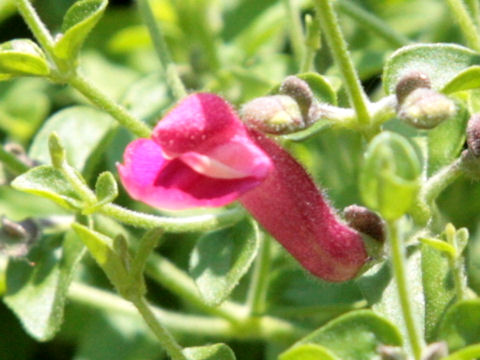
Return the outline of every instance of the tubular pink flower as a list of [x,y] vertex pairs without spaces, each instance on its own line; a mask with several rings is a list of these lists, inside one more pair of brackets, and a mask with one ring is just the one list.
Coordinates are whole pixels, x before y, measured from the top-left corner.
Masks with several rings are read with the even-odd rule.
[[153,131],[152,139],[138,139],[129,144],[124,154],[124,163],[118,165],[119,174],[125,188],[133,198],[155,207],[172,210],[206,206],[210,207],[221,206],[238,199],[266,230],[274,237],[311,273],[329,281],[345,281],[355,276],[368,259],[367,253],[361,235],[340,221],[324,199],[307,173],[289,154],[274,142],[258,132],[246,129],[233,110],[224,100],[214,94],[198,93],[186,97],[159,122]]

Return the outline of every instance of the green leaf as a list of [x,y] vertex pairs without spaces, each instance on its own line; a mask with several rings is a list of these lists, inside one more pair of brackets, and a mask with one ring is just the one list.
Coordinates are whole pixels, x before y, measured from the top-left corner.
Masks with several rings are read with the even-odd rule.
[[422,237],[418,240],[422,242],[421,243],[433,248],[439,251],[448,255],[449,257],[454,258],[456,257],[456,250],[453,246],[446,242],[445,241],[434,238],[428,238]]
[[441,90],[460,73],[472,65],[476,64],[480,64],[480,55],[469,49],[458,45],[450,44],[420,44],[416,45],[410,45],[402,48],[393,53],[386,63],[384,68],[383,79],[385,93],[390,94],[395,92],[395,88],[399,80],[404,76],[414,71],[421,72],[428,76],[434,89]]
[[[337,104],[336,94],[332,86],[328,80],[320,75],[316,73],[302,73],[300,74],[296,74],[295,76],[307,82],[311,89],[314,94],[315,98],[320,102],[335,105]],[[276,84],[269,93],[274,94],[280,93],[279,92],[281,84]]]
[[480,66],[475,65],[468,68],[460,72],[444,86],[442,92],[448,94],[460,91],[475,89],[480,87]]
[[408,140],[397,134],[384,131],[373,139],[373,141],[368,146],[360,175],[360,189],[362,197],[366,205],[371,208],[378,211],[388,220],[394,220],[406,213],[412,205],[418,189],[419,183],[419,178],[421,171],[420,162],[414,149]]
[[303,344],[290,349],[280,355],[279,360],[320,360],[318,359],[327,360],[341,360],[324,347],[319,345],[313,344]]
[[[300,345],[307,344],[311,344],[320,345],[331,351],[334,355],[343,360],[368,360],[376,358],[378,345],[402,346],[402,338],[397,328],[388,320],[370,310],[359,310],[341,316],[302,339],[291,348],[293,349]],[[291,351],[290,348],[287,353]]]
[[8,79],[14,76],[47,76],[50,72],[47,60],[43,52],[33,41],[26,39],[18,39],[0,44],[0,80]]
[[55,202],[61,206],[70,210],[81,208],[81,201],[77,196],[74,190],[60,171],[50,166],[46,165],[44,166],[38,166],[19,176],[11,183],[12,187],[18,190],[44,197],[49,199]]
[[75,232],[80,238],[96,261],[105,272],[107,276],[115,287],[117,287],[120,292],[123,290],[122,285],[128,286],[128,276],[124,261],[118,255],[115,250],[114,240],[111,238],[95,231],[91,230],[84,226],[77,223],[73,223],[72,227]]
[[98,155],[102,154],[108,142],[108,138],[112,133],[115,123],[110,116],[101,111],[85,106],[75,106],[60,111],[49,118],[37,134],[34,139],[29,151],[29,157],[45,163],[50,163],[50,156],[48,144],[48,140],[52,132],[56,132],[58,136],[65,148],[68,163],[77,170],[88,172],[95,164]]
[[464,348],[442,359],[445,360],[477,360],[480,356],[480,344],[475,344],[477,345],[472,345]]
[[223,344],[215,344],[206,346],[185,348],[183,351],[188,360],[236,360],[235,356],[233,352],[227,345]]
[[259,244],[259,230],[250,220],[245,220],[232,227],[208,233],[199,239],[192,253],[190,261],[190,273],[194,279],[200,292],[206,303],[212,306],[219,305],[227,298],[243,276],[248,270],[257,253]]
[[289,318],[296,317],[307,320],[316,326],[322,322],[328,320],[337,315],[350,310],[356,306],[359,302],[364,302],[364,299],[357,284],[353,281],[337,283],[327,282],[306,274],[305,271],[297,267],[283,266],[274,270],[270,278],[267,296],[268,306],[270,312]]
[[39,341],[45,341],[51,339],[60,328],[63,321],[64,306],[68,290],[74,271],[84,252],[84,248],[82,244],[73,232],[68,232],[64,237],[62,246],[58,246],[59,238],[55,236],[47,236],[42,238],[37,246],[33,248],[29,256],[30,264],[25,261],[10,261],[7,272],[7,293],[4,298],[5,302],[19,318],[29,334]]
[[95,187],[96,196],[100,203],[107,203],[113,201],[118,195],[118,187],[114,177],[111,172],[104,172],[99,175]]
[[[428,342],[435,340],[435,336],[440,320],[455,297],[455,287],[450,267],[449,254],[424,243],[421,248],[421,257],[422,279],[424,291],[425,303],[425,335]],[[448,245],[446,242],[441,241],[441,243]]]
[[469,116],[468,112],[464,107],[457,103],[458,110],[456,116],[447,120],[428,132],[428,165],[427,163],[429,177],[444,166],[455,160],[462,149],[465,141],[466,132],[466,128]]
[[63,60],[75,62],[80,49],[86,39],[88,34],[95,26],[102,16],[107,6],[108,2],[107,0],[80,0],[75,3],[67,12],[63,20],[62,28],[61,29],[62,33],[55,43],[54,48],[54,52],[55,56]]
[[438,333],[438,340],[446,341],[449,347],[450,351],[455,351],[462,348],[476,343],[480,343],[480,299],[474,299],[472,300],[464,300],[457,303],[448,309],[440,325]]

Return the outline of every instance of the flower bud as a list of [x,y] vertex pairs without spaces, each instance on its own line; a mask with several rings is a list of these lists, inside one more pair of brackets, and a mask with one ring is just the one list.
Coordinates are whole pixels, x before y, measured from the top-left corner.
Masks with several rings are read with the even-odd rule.
[[288,76],[282,83],[279,90],[280,94],[288,95],[294,99],[297,103],[304,118],[308,123],[309,113],[310,109],[314,101],[314,95],[308,83],[305,81],[295,76]]
[[427,75],[421,72],[417,71],[413,71],[402,77],[396,86],[395,91],[398,103],[401,104],[410,93],[415,90],[419,88],[427,88],[427,89],[431,88],[431,84],[430,80]]
[[381,243],[384,243],[386,236],[385,227],[385,223],[382,218],[372,211],[365,207],[357,205],[351,205],[344,209],[344,216],[346,221],[348,225],[356,230],[369,236]]
[[398,117],[413,126],[420,129],[431,129],[438,125],[445,120],[455,115],[457,109],[455,103],[450,99],[444,95],[437,92],[431,89],[423,88],[418,88],[412,91],[404,100],[399,109],[398,113]]
[[467,140],[468,150],[476,157],[480,157],[480,113],[476,113],[478,114],[473,114],[470,118],[468,122],[467,129]]
[[297,131],[305,128],[306,124],[298,103],[292,97],[285,95],[275,95],[257,98],[245,104],[242,108],[240,114],[243,121],[250,127],[265,133],[278,135]]

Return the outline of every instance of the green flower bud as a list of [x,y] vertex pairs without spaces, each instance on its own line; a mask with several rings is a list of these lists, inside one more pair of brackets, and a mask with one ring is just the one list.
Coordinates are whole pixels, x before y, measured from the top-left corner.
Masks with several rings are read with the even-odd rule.
[[243,121],[249,126],[262,132],[276,135],[294,132],[305,128],[306,124],[298,103],[292,97],[285,95],[275,95],[257,98],[245,104],[240,111],[240,115]]
[[454,116],[457,109],[455,103],[450,99],[444,95],[437,92],[431,89],[423,88],[418,88],[414,90],[405,98],[398,111],[398,117],[404,121],[417,128],[424,129],[430,129],[438,125],[445,120]]
[[398,103],[401,104],[410,93],[415,90],[419,88],[431,88],[431,84],[430,80],[427,75],[421,72],[417,71],[413,71],[402,77],[396,86],[395,91]]

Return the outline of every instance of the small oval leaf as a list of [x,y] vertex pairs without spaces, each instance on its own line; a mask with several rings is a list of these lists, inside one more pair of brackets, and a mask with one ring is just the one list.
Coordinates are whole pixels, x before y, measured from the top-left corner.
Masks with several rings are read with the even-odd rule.
[[480,66],[472,66],[460,72],[443,87],[442,92],[448,94],[460,91],[475,89],[480,87]]
[[343,360],[369,360],[378,357],[377,349],[379,345],[401,346],[403,341],[398,329],[389,321],[370,310],[359,310],[340,316],[319,329],[308,335],[287,351],[288,352],[300,345],[307,344],[321,345]]
[[341,360],[329,351],[329,350],[322,346],[314,344],[304,344],[290,349],[280,355],[279,360],[320,360],[318,359],[327,360]]
[[19,39],[0,44],[0,80],[7,79],[16,76],[26,76],[30,75],[37,76],[47,76],[50,72],[47,60],[43,52],[33,41],[26,39]]
[[398,50],[388,59],[384,68],[383,78],[384,88],[387,94],[394,93],[398,81],[404,76],[414,71],[423,73],[430,79],[432,86],[435,90],[441,90],[460,73],[472,65],[476,64],[480,64],[480,55],[472,50],[458,45],[450,44],[420,44],[406,46]]
[[480,343],[480,300],[478,299],[460,301],[452,306],[446,313],[440,325],[438,333],[438,340],[446,341],[451,351],[455,351],[466,346],[471,345],[476,343]]
[[259,242],[259,230],[251,221],[245,220],[232,227],[208,233],[199,239],[192,253],[190,261],[190,273],[194,279],[201,294],[207,304],[214,306],[219,305],[227,298],[243,276],[248,270],[258,250]]
[[215,344],[206,346],[185,348],[183,351],[188,360],[236,360],[235,356],[232,350],[227,345],[223,344]]
[[77,196],[74,190],[60,171],[51,166],[38,166],[19,176],[11,183],[12,187],[18,190],[44,197],[49,199],[55,202],[61,206],[70,210],[81,208],[81,201]]
[[102,16],[107,6],[108,2],[107,0],[81,0],[73,4],[67,12],[63,20],[62,27],[62,34],[60,34],[54,46],[54,55],[63,60],[67,60],[73,62],[76,60],[78,53],[88,34],[95,26]]

